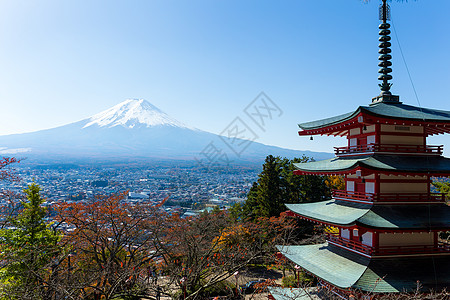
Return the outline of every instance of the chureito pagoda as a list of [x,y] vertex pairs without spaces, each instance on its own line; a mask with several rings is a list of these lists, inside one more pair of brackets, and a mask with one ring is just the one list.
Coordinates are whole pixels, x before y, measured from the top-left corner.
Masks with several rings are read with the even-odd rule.
[[450,112],[413,106],[402,103],[399,96],[391,94],[391,64],[390,12],[386,0],[382,0],[380,8],[379,43],[379,75],[381,94],[373,99],[368,106],[362,106],[346,114],[311,122],[299,124],[299,136],[323,135],[347,137],[348,143],[347,147],[335,147],[335,157],[327,160],[296,164],[296,175],[335,175],[344,176],[345,190],[333,190],[332,199],[322,202],[286,205],[291,215],[334,228],[324,244],[278,247],[281,254],[305,271],[317,278],[319,287],[312,289],[292,289],[270,288],[272,299],[323,299],[322,289],[326,289],[345,299],[366,299],[368,294],[372,299],[383,293],[414,292],[419,284],[422,292],[437,291],[450,287],[450,245],[439,238],[439,233],[450,231],[450,209],[443,194],[432,192],[431,187],[432,177],[450,177],[450,159],[443,156],[443,146],[427,145],[427,136],[450,133]]

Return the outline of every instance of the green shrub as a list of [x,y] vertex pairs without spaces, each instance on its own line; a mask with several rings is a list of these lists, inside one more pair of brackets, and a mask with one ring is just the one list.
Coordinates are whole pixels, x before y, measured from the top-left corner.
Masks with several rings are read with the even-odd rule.
[[235,285],[225,280],[218,283],[207,288],[203,291],[202,290],[202,295],[209,297],[222,296],[224,296],[232,294],[234,289],[235,289]]
[[[198,297],[201,299],[207,299],[211,297],[233,295],[235,290],[235,285],[225,280],[220,282],[219,282],[207,288],[206,288],[199,292]],[[182,290],[178,290],[172,297],[174,299],[183,299],[184,297],[184,293]],[[192,291],[188,289],[186,291],[186,295],[191,295]],[[200,287],[198,287],[193,290],[196,290]]]
[[312,277],[303,272],[301,272],[296,275],[298,276],[297,278],[293,275],[287,276],[282,278],[282,286],[285,287],[297,287],[298,285],[303,286],[312,283],[313,279]]
[[286,276],[282,278],[282,286],[285,287],[297,287],[297,280],[294,275],[289,275],[291,276]]

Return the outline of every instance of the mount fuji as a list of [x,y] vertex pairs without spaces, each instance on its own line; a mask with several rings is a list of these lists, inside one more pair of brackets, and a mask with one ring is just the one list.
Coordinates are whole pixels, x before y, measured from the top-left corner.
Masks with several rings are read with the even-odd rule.
[[145,100],[139,99],[129,99],[113,107],[81,121],[50,129],[27,133],[0,136],[0,155],[21,158],[26,157],[29,163],[66,163],[87,162],[91,163],[102,162],[123,162],[161,160],[189,160],[200,159],[206,148],[212,143],[220,147],[221,153],[229,157],[229,161],[243,161],[260,163],[269,154],[294,158],[304,154],[318,159],[332,156],[328,153],[322,153],[290,150],[253,142],[238,156],[229,148],[223,142],[218,135],[197,129],[184,124],[171,117]]
[[166,126],[190,129],[195,129],[185,125],[169,116],[165,113],[147,101],[142,99],[129,99],[109,109],[99,113],[86,120],[89,122],[82,128],[87,128],[93,126],[105,127],[110,128],[121,126],[129,129],[147,127],[145,128],[160,126]]

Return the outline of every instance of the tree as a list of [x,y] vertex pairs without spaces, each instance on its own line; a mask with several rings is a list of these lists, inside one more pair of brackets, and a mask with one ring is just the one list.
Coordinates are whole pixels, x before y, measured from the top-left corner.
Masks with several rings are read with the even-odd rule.
[[450,198],[450,182],[446,181],[441,179],[440,181],[439,179],[433,181],[432,184],[439,192],[445,194],[445,195],[447,199]]
[[232,276],[234,272],[238,271],[258,256],[260,252],[255,250],[257,244],[248,249],[249,244],[244,242],[246,237],[250,236],[252,231],[245,223],[232,224],[226,212],[204,214],[198,217],[181,218],[177,215],[167,216],[167,227],[158,238],[159,243],[158,247],[163,254],[162,271],[172,279],[170,283],[178,287],[178,294],[172,295],[174,298],[201,299],[207,295],[209,289]]
[[259,204],[258,195],[258,189],[259,187],[257,182],[253,182],[252,186],[249,191],[247,195],[247,199],[245,203],[242,205],[235,205],[233,208],[233,216],[237,217],[240,219],[245,219],[256,220],[258,217],[258,208]]
[[345,189],[345,181],[343,176],[335,175],[331,175],[326,178],[325,183],[330,189],[343,190]]
[[[75,299],[95,298],[102,299],[152,299],[157,294],[164,294],[176,298],[203,299],[207,296],[216,294],[222,288],[229,292],[236,290],[228,283],[224,283],[237,271],[245,269],[250,263],[263,262],[274,254],[274,245],[282,243],[277,240],[291,235],[285,233],[295,227],[294,219],[278,222],[267,218],[259,223],[234,220],[228,212],[219,211],[203,214],[197,217],[183,218],[176,214],[167,214],[156,205],[150,204],[133,205],[122,201],[125,194],[97,199],[89,203],[63,203],[57,206],[58,220],[68,228],[63,240],[70,248],[71,256],[67,256],[60,265],[60,285],[64,285],[65,297]],[[158,274],[165,274],[164,280],[158,280]]]
[[17,178],[11,170],[9,170],[6,168],[12,164],[20,162],[16,158],[4,157],[0,161],[0,180],[17,180]]
[[[9,223],[10,217],[17,213],[18,209],[21,207],[19,199],[23,198],[16,193],[8,190],[0,190],[0,229],[10,225]],[[17,181],[18,177],[14,175],[14,171],[10,169],[10,165],[20,162],[16,158],[3,157],[0,161],[0,181],[6,180],[7,181]]]
[[155,265],[155,259],[158,255],[157,248],[154,247],[154,237],[158,232],[158,227],[164,220],[159,214],[157,207],[151,204],[133,205],[123,201],[126,193],[104,197],[100,197],[91,202],[85,203],[62,203],[57,208],[58,214],[57,219],[71,229],[65,235],[64,240],[70,247],[72,253],[66,260],[65,274],[67,278],[66,289],[73,297],[98,299],[131,298],[135,297],[144,298],[148,296],[151,286],[149,282],[151,272]]
[[313,159],[305,156],[299,158],[294,158],[293,160],[283,159],[282,164],[282,175],[285,179],[286,185],[286,190],[285,203],[303,203],[320,201],[330,196],[330,189],[327,184],[328,176],[308,175],[295,175],[294,172],[296,169],[295,164],[313,161]]
[[284,210],[283,200],[286,193],[286,187],[285,178],[282,178],[282,164],[280,158],[270,155],[266,157],[262,172],[258,175],[259,177],[256,183],[254,183],[248,194],[246,203],[245,203],[243,208],[244,216],[253,220],[255,220],[260,217],[267,217],[279,215],[280,212]]
[[282,164],[279,157],[276,158],[271,155],[267,156],[261,173],[258,180],[258,187],[257,192],[258,206],[255,208],[259,217],[264,217],[277,216],[280,212],[284,210],[284,196],[286,193],[286,187],[285,178],[282,177]]
[[3,263],[0,275],[0,291],[3,297],[10,299],[40,299],[49,298],[55,291],[47,284],[52,276],[52,271],[51,266],[54,261],[58,261],[58,256],[62,253],[62,249],[59,243],[62,235],[50,227],[52,226],[45,221],[46,209],[42,206],[43,200],[40,195],[40,190],[39,186],[33,183],[24,190],[27,200],[22,202],[23,210],[15,217],[10,217],[9,222],[12,227],[6,228],[0,230],[0,259]]
[[[200,216],[183,219],[176,215],[168,216],[166,230],[161,231],[158,239],[160,252],[163,258],[160,269],[172,280],[167,284],[178,286],[178,292],[171,297],[190,299],[204,299],[210,296],[218,296],[210,294],[211,289],[232,278],[251,264],[264,263],[272,259],[276,244],[284,244],[284,240],[291,238],[293,232],[296,228],[295,219],[286,216],[275,218],[259,218],[258,223],[241,220],[237,223],[233,221],[228,212],[221,212],[204,214]],[[237,291],[233,288],[229,293]]]
[[[437,179],[432,182],[432,185],[441,193],[445,194],[446,199],[447,201],[447,205],[449,205],[450,203],[448,202],[450,197],[450,182],[441,178],[442,179]],[[445,231],[447,232],[439,232],[439,238],[448,242],[450,242],[450,231]]]
[[312,159],[305,157],[290,160],[286,158],[274,157],[270,154],[266,159],[258,179],[253,185],[248,193],[247,200],[242,209],[242,217],[254,220],[260,217],[266,217],[279,216],[281,212],[286,210],[284,203],[294,203],[311,202],[323,200],[330,195],[330,188],[326,185],[327,176],[312,176],[294,175],[295,163],[301,163],[310,161]]

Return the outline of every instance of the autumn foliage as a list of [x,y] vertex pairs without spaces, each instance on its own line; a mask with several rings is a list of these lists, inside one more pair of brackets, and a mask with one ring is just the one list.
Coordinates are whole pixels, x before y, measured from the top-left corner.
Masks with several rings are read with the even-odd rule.
[[154,263],[156,255],[153,238],[156,213],[155,207],[148,205],[131,205],[123,201],[125,194],[121,194],[108,197],[101,197],[89,203],[64,203],[57,206],[57,220],[67,228],[63,241],[67,244],[71,251],[70,256],[67,257],[67,276],[70,280],[69,284],[80,293],[76,296],[86,297],[90,295],[111,299],[121,296],[140,295],[145,295],[147,288],[144,283],[148,276],[148,271]]

